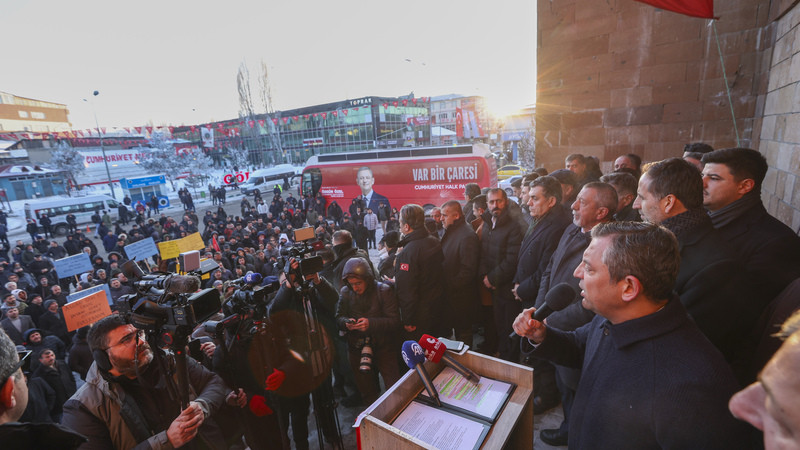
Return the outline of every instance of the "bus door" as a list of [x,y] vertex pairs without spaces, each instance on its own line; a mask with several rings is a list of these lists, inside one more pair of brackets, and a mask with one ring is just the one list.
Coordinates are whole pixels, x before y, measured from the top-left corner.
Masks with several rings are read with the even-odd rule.
[[303,172],[302,183],[302,195],[309,195],[314,198],[319,192],[321,188],[322,184],[322,176],[320,168],[311,168]]

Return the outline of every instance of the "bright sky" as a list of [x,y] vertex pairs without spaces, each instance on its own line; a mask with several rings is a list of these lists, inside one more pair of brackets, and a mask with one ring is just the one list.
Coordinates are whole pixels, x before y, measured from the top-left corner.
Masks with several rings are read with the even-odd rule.
[[181,0],[124,2],[89,0],[0,0],[6,54],[0,76],[0,90],[21,96],[67,104],[74,129],[95,127],[90,99],[95,89],[101,94],[93,99],[101,127],[193,124],[238,117],[237,68],[245,60],[255,77],[262,58],[269,66],[275,109],[282,110],[366,96],[401,96],[414,92],[417,97],[455,93],[486,96],[492,109],[503,114],[535,102],[536,1],[530,0],[409,0],[394,2],[369,0],[307,1],[185,1]]

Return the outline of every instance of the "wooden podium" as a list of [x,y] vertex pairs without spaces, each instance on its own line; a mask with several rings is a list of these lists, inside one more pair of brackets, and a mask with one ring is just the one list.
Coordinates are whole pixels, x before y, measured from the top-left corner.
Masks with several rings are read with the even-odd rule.
[[[470,351],[463,354],[450,353],[457,361],[482,376],[512,383],[516,385],[511,397],[501,412],[482,445],[481,449],[494,449],[509,448],[530,450],[533,446],[533,368],[512,363]],[[363,412],[358,429],[361,449],[430,449],[435,448],[389,425],[397,416],[423,389],[423,385],[415,370],[410,370],[393,386]],[[425,362],[425,367],[432,379],[446,366],[442,363]]]

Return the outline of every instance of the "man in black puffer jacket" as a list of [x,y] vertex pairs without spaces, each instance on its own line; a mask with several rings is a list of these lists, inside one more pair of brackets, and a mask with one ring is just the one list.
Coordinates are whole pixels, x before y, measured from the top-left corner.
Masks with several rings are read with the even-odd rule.
[[[382,375],[387,390],[399,377],[397,353],[400,316],[396,298],[392,287],[375,279],[367,262],[361,258],[352,258],[345,264],[342,275],[342,285],[336,316],[337,324],[340,330],[346,331],[349,361],[358,388],[365,403],[370,404],[377,399],[379,392],[375,368]],[[360,371],[361,353],[367,345],[372,351],[372,370]]]

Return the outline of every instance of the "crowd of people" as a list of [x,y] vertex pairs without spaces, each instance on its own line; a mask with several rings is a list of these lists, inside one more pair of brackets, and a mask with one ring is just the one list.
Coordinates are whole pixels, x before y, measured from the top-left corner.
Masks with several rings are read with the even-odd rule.
[[[21,389],[12,361],[0,361],[1,405],[13,420],[66,425],[57,429],[85,448],[177,447],[190,442],[216,448],[273,446],[308,448],[308,419],[312,400],[315,412],[331,407],[322,400],[327,389],[346,406],[367,406],[406,372],[399,354],[401,343],[427,334],[461,340],[480,352],[534,367],[534,412],[539,415],[561,404],[565,416],[560,428],[543,430],[538,438],[552,446],[624,448],[754,448],[756,440],[742,418],[764,432],[765,443],[800,435],[797,407],[779,411],[755,407],[780,382],[785,394],[800,391],[795,370],[791,381],[775,367],[796,364],[800,340],[795,322],[787,322],[789,340],[756,382],[757,375],[779,344],[765,351],[761,337],[770,326],[789,318],[785,292],[800,275],[800,236],[766,212],[760,194],[768,163],[757,151],[739,148],[714,150],[704,144],[693,144],[680,156],[643,165],[637,154],[621,155],[605,175],[596,159],[575,153],[566,157],[565,168],[548,173],[541,168],[512,183],[513,197],[501,189],[466,184],[463,199],[450,199],[428,212],[413,203],[396,209],[358,197],[346,208],[324,199],[293,195],[276,186],[268,203],[259,191],[240,202],[241,216],[226,213],[224,195],[211,195],[219,205],[198,218],[188,190],[180,192],[185,211],[180,222],[155,210],[156,218],[137,213],[129,229],[127,217],[114,223],[98,212],[96,237],[109,255],[101,257],[92,238],[74,229],[61,244],[34,229],[29,245],[20,240],[0,257],[0,281],[3,287],[2,328],[19,351],[30,351],[26,409],[11,404],[8,396]],[[237,336],[220,337],[199,326],[192,338],[200,343],[188,367],[193,400],[182,411],[163,390],[170,370],[158,362],[167,355],[118,314],[90,326],[69,332],[61,310],[69,294],[107,283],[113,301],[137,291],[122,269],[126,245],[149,237],[159,242],[201,232],[204,257],[218,264],[201,286],[218,290],[222,304],[230,305],[244,275],[257,272],[274,291],[265,300],[263,319],[241,349]],[[290,251],[297,246],[294,230],[313,227],[322,269],[308,274],[301,269],[304,257]],[[59,278],[51,261],[82,252],[89,253],[94,269],[77,277]],[[532,313],[549,305],[549,293],[566,288],[569,301],[540,321]],[[174,273],[176,261],[156,257],[143,268]],[[325,345],[314,345],[306,313],[313,309]],[[326,441],[337,442],[320,416]],[[316,359],[318,347],[336,349]],[[369,365],[361,358],[366,347],[372,352]],[[321,371],[308,360],[327,362]]]

